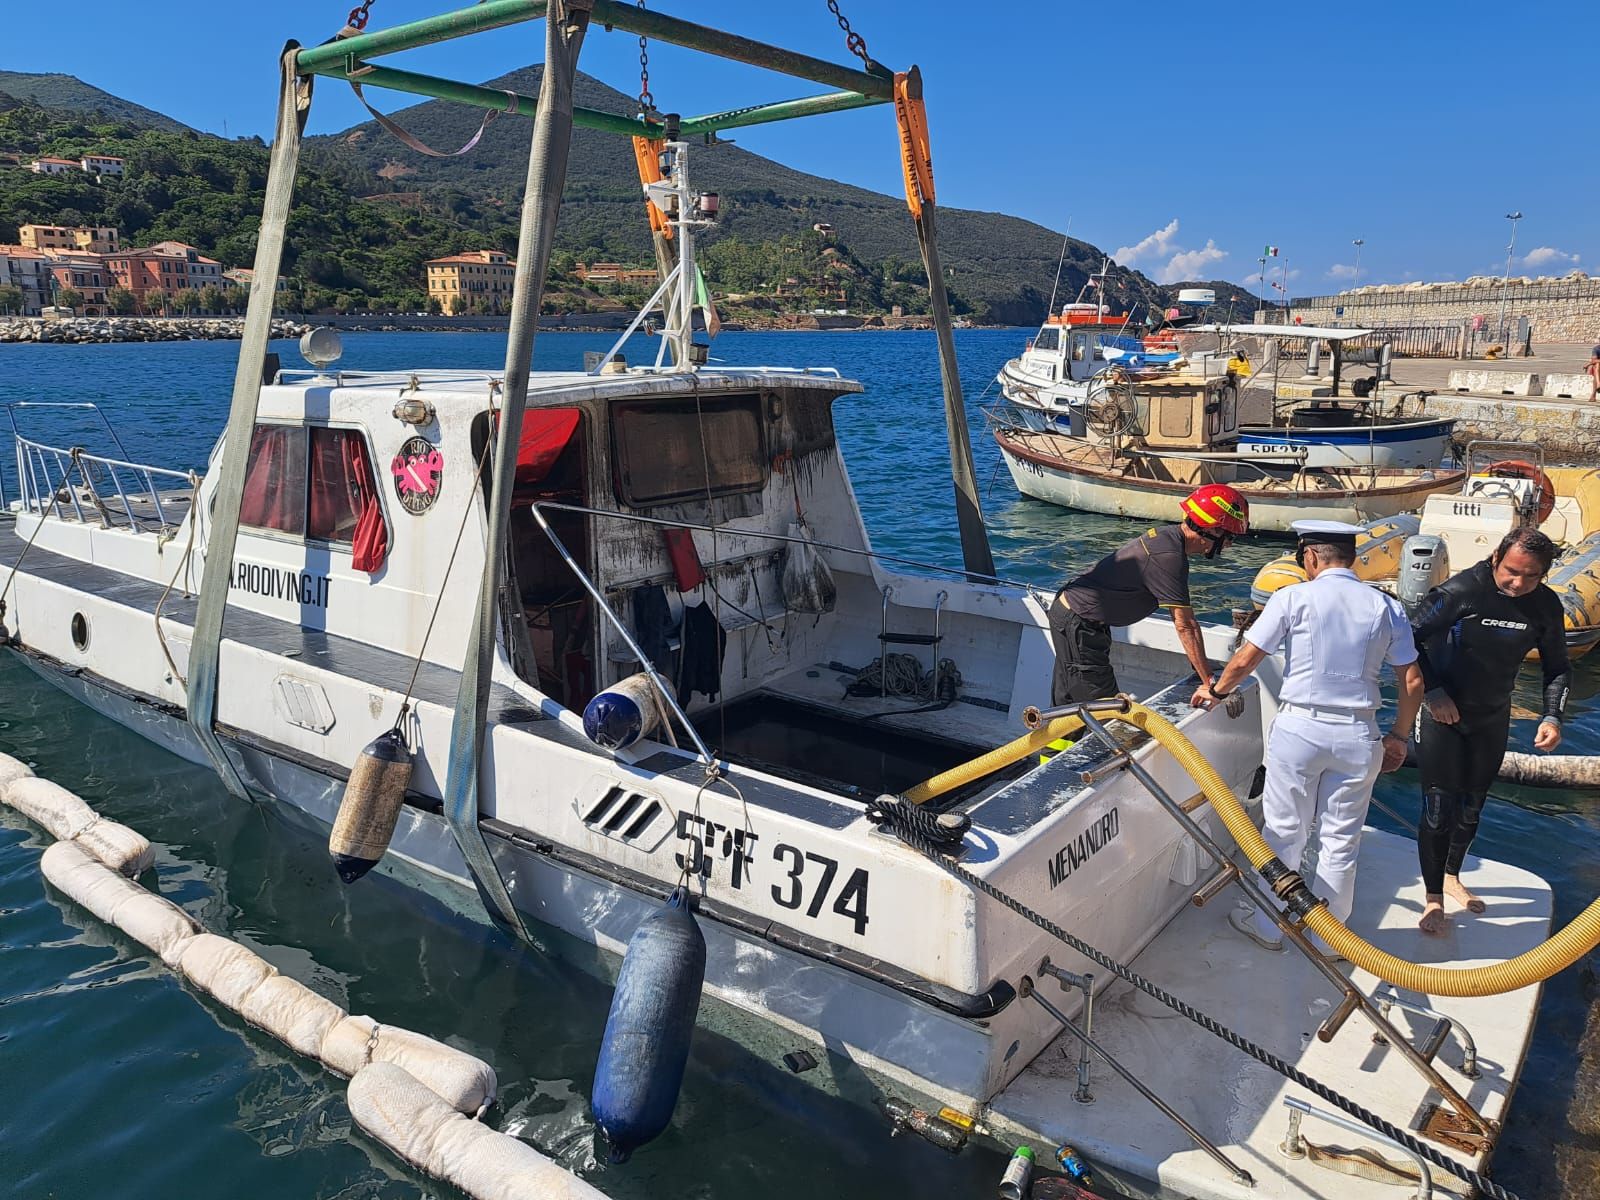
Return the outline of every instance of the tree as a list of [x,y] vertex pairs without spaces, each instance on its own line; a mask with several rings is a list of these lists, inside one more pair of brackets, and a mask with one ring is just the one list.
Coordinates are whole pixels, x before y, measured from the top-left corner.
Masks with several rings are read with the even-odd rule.
[[[274,306],[276,311],[280,313],[299,313],[305,311],[303,298],[299,290],[288,288],[276,293]],[[243,312],[246,303],[242,300],[233,310]]]
[[67,307],[76,310],[83,302],[83,294],[77,290],[69,287],[57,290],[55,294],[55,304],[60,307]]
[[200,304],[200,295],[195,289],[185,288],[178,291],[173,302],[175,308],[181,313],[188,314],[197,310]]
[[[441,303],[437,296],[429,295],[427,302],[426,311],[431,315],[440,315],[444,311]],[[20,304],[20,291],[18,291],[19,302]]]
[[[241,313],[246,309],[248,302],[248,291],[240,286],[235,285],[227,288],[223,294],[223,303],[226,309],[232,312]],[[278,307],[284,311],[290,311],[286,298],[290,293],[284,292],[279,294],[279,302]]]
[[108,306],[115,315],[130,315],[135,311],[136,303],[136,297],[132,291],[124,287],[116,286],[107,290],[105,298]]
[[219,313],[223,307],[223,292],[215,286],[209,285],[201,288],[198,294],[200,310],[207,313]]
[[0,313],[11,314],[20,314],[23,307],[24,297],[20,288],[8,285],[0,287]]
[[458,294],[451,296],[449,304],[450,315],[455,316],[461,316],[465,309],[465,302],[462,295]]

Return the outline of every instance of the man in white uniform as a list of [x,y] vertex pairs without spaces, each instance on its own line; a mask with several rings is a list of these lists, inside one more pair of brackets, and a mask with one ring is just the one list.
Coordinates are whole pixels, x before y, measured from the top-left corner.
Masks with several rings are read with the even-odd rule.
[[[1285,663],[1278,712],[1269,734],[1263,802],[1265,840],[1286,867],[1298,871],[1313,822],[1320,822],[1319,857],[1312,888],[1338,920],[1347,920],[1352,909],[1360,835],[1377,775],[1399,767],[1425,690],[1409,623],[1399,602],[1359,580],[1352,569],[1358,527],[1339,521],[1295,521],[1297,562],[1304,568],[1308,583],[1279,589],[1272,597],[1213,686],[1202,685],[1192,696],[1195,707],[1209,707],[1225,698],[1269,654],[1283,648]],[[1281,950],[1281,933],[1264,913],[1237,911],[1229,918],[1236,928],[1267,949]],[[1397,713],[1390,732],[1380,739],[1375,718],[1381,702],[1379,676],[1386,661],[1394,670],[1399,686]]]

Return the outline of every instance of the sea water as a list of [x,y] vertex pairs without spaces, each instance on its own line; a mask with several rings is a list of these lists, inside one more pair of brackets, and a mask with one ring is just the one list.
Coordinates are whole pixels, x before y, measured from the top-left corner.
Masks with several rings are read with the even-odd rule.
[[[969,1150],[954,1159],[910,1136],[889,1139],[884,1121],[831,1098],[723,1037],[699,1033],[672,1128],[621,1168],[596,1159],[586,1101],[610,994],[581,943],[552,935],[543,952],[515,944],[475,917],[464,890],[419,891],[377,874],[348,889],[336,880],[321,837],[274,808],[231,799],[210,772],[187,764],[78,706],[0,655],[0,747],[152,839],[162,893],[352,1011],[440,1036],[493,1062],[503,1086],[495,1121],[617,1197],[877,1200],[906,1191],[953,1197],[990,1197],[1006,1161],[999,1152]],[[225,1197],[229,1200],[407,1198],[449,1195],[352,1129],[342,1082],[182,986],[150,953],[46,887],[37,866],[46,839],[9,811],[0,820],[0,1194],[18,1200],[64,1200],[114,1194],[124,1200]],[[920,560],[959,565],[937,359],[931,332],[725,333],[713,352],[730,365],[835,366],[868,389],[834,405],[841,444],[875,549]],[[146,344],[0,346],[0,400],[98,403],[133,461],[201,471],[225,421],[238,347],[232,341]],[[1496,1162],[1496,1179],[1526,1197],[1592,1196],[1600,1185],[1600,1116],[1586,1050],[1600,1056],[1600,1031],[1586,1036],[1595,985],[1593,955],[1546,986],[1533,1047]],[[1016,494],[979,409],[996,398],[992,378],[1029,331],[988,329],[957,334],[978,476],[999,574],[1049,587],[1142,530],[1136,523],[1066,511]],[[1559,924],[1600,894],[1600,818],[1585,794],[1497,788],[1474,849],[1539,872],[1554,884]],[[502,367],[504,334],[348,334],[342,368]],[[1239,544],[1222,561],[1191,560],[1197,606],[1212,618],[1248,601],[1250,579],[1283,543]],[[107,446],[108,436],[91,411],[13,409],[23,433],[59,445]],[[1594,668],[1579,663],[1564,752],[1600,753]],[[540,333],[535,366],[566,370],[611,342],[606,335]],[[1377,796],[1413,820],[1419,803],[1414,772],[1382,779]],[[0,435],[0,472],[8,499],[17,496],[9,440]],[[1537,672],[1524,670],[1517,700],[1537,707]],[[634,362],[653,357],[656,343],[640,338],[628,349]],[[1513,723],[1513,748],[1528,749],[1531,722]],[[287,366],[301,366],[292,341],[272,344]],[[1248,1013],[1215,1015],[1248,1031]],[[1375,809],[1374,825],[1399,828]]]

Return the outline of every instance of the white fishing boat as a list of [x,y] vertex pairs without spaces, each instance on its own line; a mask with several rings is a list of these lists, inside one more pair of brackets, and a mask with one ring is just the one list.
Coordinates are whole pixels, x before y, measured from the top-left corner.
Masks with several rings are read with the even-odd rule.
[[[19,493],[0,522],[4,645],[49,683],[189,760],[210,763],[233,792],[334,830],[330,851],[347,880],[371,867],[456,894],[539,953],[538,927],[564,929],[635,968],[640,925],[682,888],[704,939],[701,1019],[826,1089],[883,1106],[896,1121],[954,1149],[972,1136],[1071,1138],[1109,1168],[1198,1197],[1396,1197],[1407,1168],[1345,1174],[1359,1156],[1329,1147],[1325,1122],[1353,1123],[1359,1152],[1401,1156],[1504,1196],[1481,1176],[1529,1044],[1538,977],[1510,967],[1490,981],[1521,988],[1509,1001],[1452,1000],[1468,983],[1341,941],[1363,969],[1348,977],[1306,943],[1300,922],[1332,938],[1325,912],[1260,852],[1246,800],[1257,789],[1276,668],[1270,660],[1226,708],[1190,710],[1193,682],[1171,623],[1150,619],[1117,633],[1116,670],[1132,696],[1052,715],[1030,711],[1051,693],[1047,597],[994,578],[981,525],[963,524],[964,566],[937,570],[873,552],[836,440],[831,408],[861,387],[827,369],[707,368],[693,339],[694,237],[713,209],[687,185],[685,123],[644,127],[662,141],[638,162],[678,253],[657,294],[666,315],[655,364],[625,364],[619,343],[587,372],[530,372],[533,326],[564,169],[573,77],[590,5],[552,6],[537,121],[513,321],[505,370],[360,371],[323,335],[303,343],[311,370],[264,369],[267,323],[311,73],[422,86],[366,64],[366,57],[438,39],[444,25],[525,22],[542,12],[485,7],[285,55],[273,171],[230,421],[203,475],[133,463],[125,453],[51,444],[18,427]],[[1546,935],[1550,892],[1528,873],[1472,859],[1468,880],[1480,894],[1519,897],[1427,949],[1450,967],[1520,954]],[[1369,831],[1357,928],[1404,959],[1420,949],[1405,928],[1418,886],[1405,842]],[[1216,894],[1232,883],[1273,904],[1234,854],[1230,834],[1293,908],[1285,934],[1306,956],[1269,957],[1225,934]],[[919,83],[774,53],[771,59],[856,90],[846,108],[898,93],[909,164],[918,162]],[[946,307],[935,291],[961,515],[977,515]],[[638,1011],[634,1061],[689,1043],[678,994]],[[612,3],[608,23],[705,47],[715,31]],[[911,194],[930,279],[940,280],[930,179]],[[1465,1058],[1439,1034],[1386,1019],[1392,1009],[1472,1032]],[[369,790],[373,757],[413,763],[409,780]],[[600,1109],[596,1120],[623,1155],[646,1136]],[[507,97],[452,85],[448,94],[498,110]],[[360,821],[378,845],[360,854],[339,833]],[[1226,657],[1233,631],[1208,627],[1210,656]],[[1041,761],[1041,749],[1076,730],[1078,744]],[[759,107],[720,115],[729,121],[773,119]]]
[[1077,434],[1036,431],[998,422],[994,434],[1009,472],[1022,494],[1071,508],[1131,518],[1169,520],[1188,491],[1204,483],[1229,483],[1249,498],[1253,530],[1287,533],[1293,521],[1311,517],[1359,522],[1416,510],[1430,494],[1459,488],[1461,471],[1310,465],[1308,448],[1294,445],[1276,454],[1244,454],[1239,446],[1240,414],[1238,381],[1231,375],[1209,376],[1182,372],[1108,386],[1083,417]]

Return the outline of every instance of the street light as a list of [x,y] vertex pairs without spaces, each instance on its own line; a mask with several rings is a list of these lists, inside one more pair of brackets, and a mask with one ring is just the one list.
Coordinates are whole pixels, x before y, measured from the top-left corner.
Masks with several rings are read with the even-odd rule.
[[1511,222],[1511,232],[1507,250],[1507,256],[1502,285],[1502,295],[1499,320],[1499,340],[1503,343],[1507,342],[1505,320],[1509,276],[1515,243],[1516,224],[1523,216],[1520,210],[1505,214],[1506,219]]
[[1352,244],[1355,248],[1355,260],[1354,275],[1352,287],[1359,287],[1360,262],[1361,250],[1364,244],[1364,239],[1360,238],[1352,239]]

